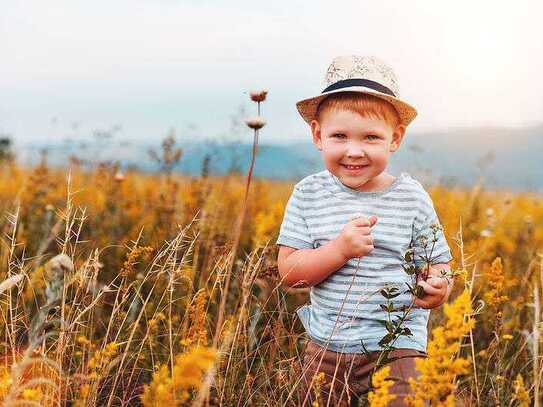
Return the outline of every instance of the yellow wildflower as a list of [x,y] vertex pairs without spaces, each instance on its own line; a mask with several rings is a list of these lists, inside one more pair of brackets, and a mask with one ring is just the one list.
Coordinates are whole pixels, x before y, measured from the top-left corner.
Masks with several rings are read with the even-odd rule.
[[508,300],[508,296],[502,294],[505,287],[505,277],[502,264],[501,258],[497,257],[492,263],[490,269],[487,269],[484,273],[485,281],[487,281],[489,288],[484,294],[484,298],[489,306],[498,308],[502,303]]
[[461,340],[473,327],[475,322],[470,316],[473,311],[468,290],[464,291],[452,304],[445,304],[444,310],[447,320],[444,326],[439,326],[432,331],[433,338],[428,344],[428,359],[419,358],[415,361],[417,369],[421,374],[417,381],[412,378],[408,381],[414,393],[405,399],[410,406],[424,406],[426,401],[430,401],[430,405],[454,405],[455,376],[467,373],[469,364],[469,360],[462,358],[455,358],[460,349]]
[[528,392],[525,387],[523,377],[519,374],[518,374],[513,384],[514,392],[513,400],[518,401],[518,407],[529,407],[531,404],[531,400]]
[[204,373],[212,366],[215,360],[216,354],[214,349],[202,347],[196,347],[185,353],[176,356],[172,374],[171,377],[167,364],[159,366],[158,371],[154,373],[150,384],[144,386],[144,391],[141,399],[144,407],[150,407],[177,406],[188,400],[190,396],[189,389],[200,387]]
[[138,263],[137,259],[141,256],[141,258],[145,259],[149,257],[149,256],[153,251],[153,247],[148,246],[144,247],[139,247],[135,246],[128,254],[127,259],[123,264],[119,273],[122,277],[127,277],[132,274],[134,274],[135,268]]
[[103,368],[106,367],[116,354],[118,345],[114,341],[106,345],[104,349],[100,349],[96,351],[91,359],[90,359],[88,364],[89,368],[98,372]]
[[22,398],[25,400],[38,401],[42,399],[43,398],[43,394],[39,388],[28,388],[23,390],[22,394]]
[[506,340],[510,340],[513,339],[513,336],[509,334],[504,334],[503,336],[502,334],[502,339]]
[[188,312],[189,316],[191,320],[191,324],[186,337],[181,340],[181,344],[185,346],[200,345],[206,345],[208,337],[206,326],[206,316],[207,294],[206,289],[200,289],[195,295]]
[[33,299],[36,292],[42,291],[45,287],[44,272],[45,268],[42,266],[38,266],[30,275],[30,282],[25,286],[23,295],[26,301],[29,301]]
[[322,385],[324,384],[325,380],[325,373],[323,372],[318,372],[320,373],[316,374],[314,378],[312,387],[314,391],[315,395],[315,399],[312,404],[312,407],[319,407],[319,400],[321,397]]
[[284,210],[284,202],[278,201],[268,207],[265,207],[255,215],[254,226],[254,231],[252,239],[255,247],[259,246],[263,246],[275,236],[278,232],[278,226],[280,225]]
[[10,385],[11,387],[12,382],[10,374],[10,370],[6,367],[4,366],[0,366],[0,398],[3,398],[9,391]]
[[90,385],[89,384],[85,384],[81,386],[80,391],[80,395],[84,398],[88,397],[90,389]]
[[85,346],[90,346],[92,347],[93,345],[91,341],[83,335],[79,335],[76,339],[76,340],[80,345]]
[[385,366],[379,370],[373,375],[372,379],[372,383],[374,390],[368,394],[368,399],[371,407],[386,407],[388,403],[396,398],[396,395],[389,394],[389,389],[393,384],[393,380],[386,380],[389,376],[390,372],[390,366]]
[[468,280],[469,276],[468,271],[466,268],[462,268],[457,270],[453,273],[455,277],[458,276],[466,283]]

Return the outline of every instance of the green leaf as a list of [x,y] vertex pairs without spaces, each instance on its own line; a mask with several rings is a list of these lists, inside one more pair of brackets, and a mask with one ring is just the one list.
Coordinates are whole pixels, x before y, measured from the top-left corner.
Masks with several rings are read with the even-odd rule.
[[388,299],[391,299],[401,295],[401,292],[395,293],[398,289],[394,287],[393,287],[389,289],[384,288],[380,290],[380,294],[384,297]]
[[381,346],[383,346],[389,343],[394,339],[394,335],[390,333],[388,333],[380,340],[378,344]]
[[385,326],[386,326],[387,331],[390,333],[394,333],[395,329],[393,325],[389,322],[387,321]]
[[377,320],[375,321],[381,324],[386,327],[386,324],[389,322],[385,320]]
[[363,348],[363,353],[369,358],[371,354],[365,346],[363,340],[360,340],[362,348]]
[[415,274],[417,270],[415,266],[404,266],[404,271],[409,275],[413,275]]
[[412,294],[412,295],[416,295],[416,290],[415,286],[412,286],[408,283],[405,284],[408,286],[408,291],[407,289],[406,293],[408,292]]

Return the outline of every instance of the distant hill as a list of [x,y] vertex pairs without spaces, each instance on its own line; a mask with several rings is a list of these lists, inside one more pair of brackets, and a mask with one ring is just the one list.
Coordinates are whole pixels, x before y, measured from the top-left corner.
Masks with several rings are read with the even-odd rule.
[[[407,171],[426,185],[440,182],[447,185],[470,186],[483,174],[485,178],[485,186],[490,189],[501,188],[522,191],[543,191],[543,125],[521,128],[461,128],[434,132],[407,134],[399,151],[391,157],[390,172],[395,175],[402,171]],[[144,171],[155,171],[158,167],[149,159],[148,149],[160,150],[160,141],[153,145],[146,143],[135,144],[129,140],[120,141],[110,140],[99,145],[68,142],[44,145],[21,146],[17,154],[27,164],[35,163],[38,158],[37,150],[47,149],[49,162],[54,165],[65,164],[69,155],[73,154],[81,158],[98,157],[102,160],[119,160],[124,168],[135,167]],[[308,138],[307,142],[288,145],[260,145],[256,161],[254,175],[265,178],[297,180],[324,168],[320,154]],[[196,175],[201,173],[204,157],[209,156],[209,171],[221,175],[233,169],[245,174],[250,162],[252,145],[233,142],[228,143],[183,141],[182,147],[184,151],[181,162],[177,170],[187,174]]]

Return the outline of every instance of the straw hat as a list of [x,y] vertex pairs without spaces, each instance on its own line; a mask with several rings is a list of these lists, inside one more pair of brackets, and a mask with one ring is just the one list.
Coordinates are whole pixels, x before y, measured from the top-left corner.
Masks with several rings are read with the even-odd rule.
[[396,76],[392,69],[382,61],[372,56],[363,56],[349,55],[334,58],[325,75],[324,82],[325,88],[320,95],[299,101],[296,105],[299,112],[305,121],[309,123],[315,118],[319,104],[330,94],[345,92],[358,92],[372,95],[390,102],[398,112],[400,119],[400,123],[406,126],[416,117],[417,113],[415,108],[400,99],[398,83]]

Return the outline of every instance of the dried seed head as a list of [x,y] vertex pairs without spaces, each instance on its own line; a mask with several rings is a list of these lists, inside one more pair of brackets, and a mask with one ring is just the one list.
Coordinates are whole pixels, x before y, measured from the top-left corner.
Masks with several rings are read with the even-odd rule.
[[24,278],[24,274],[20,273],[22,274],[17,274],[12,276],[0,283],[0,293],[2,293],[10,289],[14,286]]
[[256,130],[258,130],[262,128],[266,123],[266,122],[262,117],[258,116],[245,120],[245,122],[249,128]]
[[65,254],[58,254],[47,262],[44,267],[45,270],[44,275],[46,282],[46,288],[45,292],[48,303],[53,303],[60,299],[64,283],[64,276],[70,274],[74,271],[74,266],[70,257]]
[[125,175],[121,172],[120,171],[115,174],[114,179],[115,181],[120,183],[121,182],[125,180]]
[[69,256],[65,254],[59,254],[54,257],[47,262],[45,266],[46,279],[49,281],[56,280],[62,280],[65,274],[73,272],[74,268],[73,262]]
[[257,91],[250,91],[250,97],[252,101],[257,102],[263,102],[266,98],[266,96],[268,92],[267,90],[261,90]]

